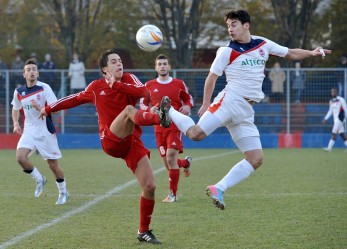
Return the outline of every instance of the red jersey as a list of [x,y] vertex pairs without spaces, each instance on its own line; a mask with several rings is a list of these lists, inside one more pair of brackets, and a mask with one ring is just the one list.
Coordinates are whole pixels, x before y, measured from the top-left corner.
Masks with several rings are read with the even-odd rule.
[[[128,105],[135,106],[137,102],[140,98],[149,96],[146,88],[134,74],[124,73],[121,82],[115,82],[111,89],[104,78],[99,79],[92,82],[88,85],[84,91],[74,94],[65,97],[47,106],[46,109],[47,114],[65,109],[69,109],[86,103],[93,103],[95,106],[98,114],[99,132],[104,130],[105,126],[109,127],[113,121],[124,109]],[[135,124],[134,136],[140,137],[142,132],[141,127]]]
[[[151,106],[160,105],[161,100],[164,96],[168,96],[171,100],[171,105],[175,110],[179,110],[183,105],[187,105],[193,108],[193,98],[188,92],[187,88],[183,80],[178,79],[170,77],[167,81],[163,82],[159,80],[159,78],[148,81],[145,85],[149,92],[149,95],[140,101],[140,108],[145,111],[149,111]],[[164,128],[159,125],[155,125],[155,132],[160,131],[163,129],[178,129],[173,122],[169,128]]]

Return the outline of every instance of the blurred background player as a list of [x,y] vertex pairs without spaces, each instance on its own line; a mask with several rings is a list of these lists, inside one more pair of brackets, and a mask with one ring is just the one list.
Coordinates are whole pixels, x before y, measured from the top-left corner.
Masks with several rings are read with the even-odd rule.
[[[46,182],[46,179],[28,158],[31,153],[36,149],[38,150],[44,160],[46,160],[56,179],[56,183],[59,190],[59,195],[56,204],[64,204],[67,200],[69,196],[66,188],[66,184],[63,171],[60,167],[57,159],[61,158],[61,154],[55,133],[55,129],[50,115],[43,119],[38,119],[41,108],[48,104],[52,103],[57,100],[51,88],[48,84],[38,81],[39,74],[35,59],[31,59],[25,62],[23,75],[27,83],[15,89],[12,103],[13,107],[12,111],[13,127],[14,125],[13,133],[22,134],[17,146],[16,159],[23,169],[24,172],[32,176],[36,183],[35,197],[41,196]],[[24,110],[25,119],[23,132],[19,123],[20,111]]]
[[103,76],[101,79],[95,80],[88,85],[85,90],[78,93],[67,96],[47,106],[41,110],[41,117],[48,115],[53,112],[65,109],[69,109],[83,104],[90,103],[94,104],[98,113],[99,133],[102,147],[104,152],[109,155],[116,158],[122,158],[136,177],[139,184],[142,190],[140,201],[140,226],[138,232],[138,240],[141,242],[147,242],[153,244],[160,244],[161,242],[157,239],[149,228],[155,203],[155,190],[156,188],[151,164],[149,159],[150,151],[144,147],[143,143],[140,138],[142,131],[140,126],[153,125],[158,125],[161,123],[164,127],[168,127],[172,123],[166,118],[169,114],[160,112],[159,114],[147,113],[144,116],[142,111],[136,109],[135,106],[140,98],[146,97],[149,94],[146,88],[135,75],[127,73],[123,73],[123,64],[121,59],[116,50],[108,50],[103,53],[99,59],[99,68]]
[[332,88],[331,91],[331,97],[332,97],[329,102],[329,109],[326,115],[322,121],[322,123],[326,123],[327,120],[332,116],[333,116],[333,121],[334,123],[332,131],[331,139],[330,139],[327,147],[323,148],[323,150],[330,152],[331,152],[336,140],[338,133],[344,141],[345,146],[347,146],[347,137],[345,133],[344,124],[344,119],[346,118],[347,112],[346,102],[344,98],[339,96],[338,95],[338,89],[336,88]]
[[[206,193],[212,200],[214,205],[222,210],[226,207],[223,198],[224,192],[245,179],[255,171],[263,163],[263,152],[258,130],[254,123],[254,111],[252,105],[261,101],[264,97],[262,90],[262,85],[264,78],[265,64],[271,54],[287,59],[296,60],[317,56],[323,56],[323,52],[330,55],[331,50],[316,48],[315,50],[291,49],[279,45],[263,37],[250,35],[250,16],[246,10],[232,10],[225,13],[225,20],[228,32],[232,39],[227,46],[220,47],[212,64],[208,75],[205,81],[203,103],[198,113],[200,118],[197,124],[189,117],[170,107],[170,98],[164,97],[161,104],[162,108],[169,109],[169,115],[178,128],[191,139],[199,141],[204,139],[219,127],[226,126],[233,140],[237,146],[244,154],[245,158],[232,167],[225,177],[216,184],[206,187]],[[215,98],[211,105],[211,100],[217,79],[224,73],[226,77],[226,86]]]
[[[145,84],[150,94],[145,98],[141,100],[140,109],[154,113],[158,113],[159,105],[163,97],[166,96],[170,97],[173,108],[185,115],[189,115],[190,111],[193,106],[193,100],[183,80],[170,77],[169,73],[171,69],[170,59],[166,55],[160,54],[155,60],[155,69],[158,74],[158,78],[149,81]],[[183,153],[182,133],[176,126],[174,123],[168,128],[164,128],[159,125],[154,126],[157,148],[169,173],[169,193],[163,202],[175,202],[178,200],[177,196],[177,192],[180,175],[180,168],[183,168],[186,178],[190,173],[190,164],[192,159],[189,155],[184,159],[178,159],[179,153]]]

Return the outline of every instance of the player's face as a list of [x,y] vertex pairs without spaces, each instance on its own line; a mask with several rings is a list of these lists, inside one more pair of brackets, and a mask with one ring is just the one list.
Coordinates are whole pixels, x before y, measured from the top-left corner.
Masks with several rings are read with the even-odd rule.
[[163,76],[164,76],[168,75],[171,68],[171,67],[167,59],[158,59],[156,62],[156,68],[155,68],[158,74],[158,75]]
[[335,89],[331,89],[331,95],[333,98],[337,97],[337,90]]
[[249,27],[249,23],[242,24],[239,20],[235,19],[228,19],[226,22],[229,35],[231,36],[233,40],[238,42],[245,43],[243,42],[248,42],[250,41],[245,41],[245,36],[248,35]]
[[32,82],[36,81],[39,76],[38,70],[36,65],[32,64],[29,64],[24,67],[23,77],[28,81]]
[[122,78],[123,74],[123,66],[122,61],[119,55],[117,54],[110,54],[108,57],[107,66],[106,70],[114,75],[115,79],[119,81]]

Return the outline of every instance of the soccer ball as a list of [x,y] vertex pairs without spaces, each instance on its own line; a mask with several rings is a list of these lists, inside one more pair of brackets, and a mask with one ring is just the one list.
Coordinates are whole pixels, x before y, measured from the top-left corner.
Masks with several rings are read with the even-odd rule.
[[152,52],[156,50],[161,46],[163,41],[163,37],[162,33],[159,28],[153,25],[144,25],[137,31],[136,38],[137,44],[139,48],[147,52]]

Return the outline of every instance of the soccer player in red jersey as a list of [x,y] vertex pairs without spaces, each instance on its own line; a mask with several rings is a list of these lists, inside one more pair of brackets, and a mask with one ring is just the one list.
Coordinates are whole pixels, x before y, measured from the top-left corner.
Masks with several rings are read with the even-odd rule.
[[85,90],[78,93],[67,96],[47,106],[41,110],[40,118],[54,112],[65,109],[69,109],[82,104],[91,103],[95,105],[98,114],[99,132],[102,147],[105,153],[116,158],[122,158],[135,175],[142,190],[140,202],[140,226],[138,232],[138,241],[156,244],[161,243],[153,234],[149,227],[155,203],[155,183],[152,168],[149,159],[150,151],[145,148],[140,138],[142,131],[140,126],[153,125],[161,125],[167,128],[172,121],[168,118],[168,114],[161,110],[158,114],[142,112],[134,108],[139,99],[148,95],[147,89],[138,79],[135,75],[127,73],[123,73],[123,66],[122,61],[116,50],[107,50],[99,59],[99,65],[103,78],[95,80],[88,85]]
[[[188,115],[193,105],[193,101],[192,97],[188,92],[187,88],[183,80],[170,77],[169,72],[171,68],[170,61],[168,57],[160,53],[155,60],[155,68],[158,74],[158,78],[149,81],[145,84],[150,94],[146,98],[141,99],[140,104],[141,109],[153,113],[157,113],[159,109],[159,104],[164,96],[168,96],[171,100],[171,105],[177,110],[183,114]],[[162,201],[168,203],[177,201],[177,194],[180,172],[180,168],[183,168],[186,178],[190,173],[190,164],[192,159],[189,155],[184,159],[178,159],[178,155],[183,152],[182,133],[174,123],[168,128],[164,128],[159,125],[155,125],[154,130],[155,128],[156,143],[160,154],[169,173],[169,195]]]

